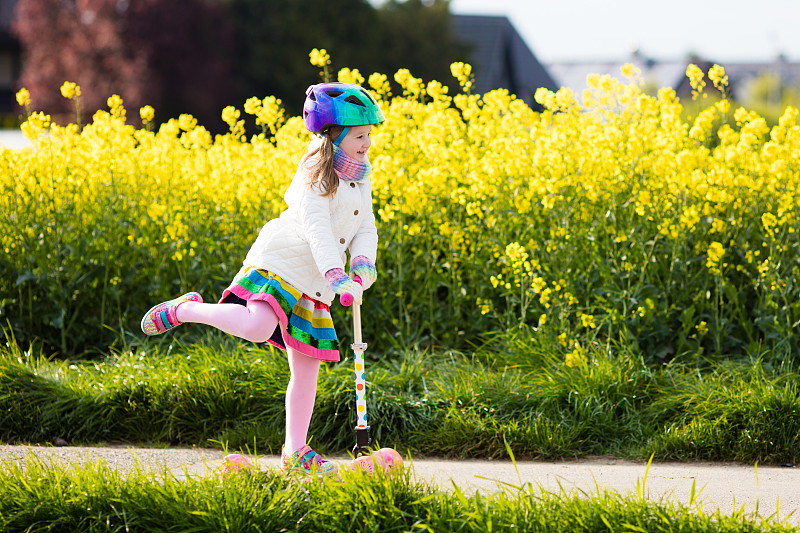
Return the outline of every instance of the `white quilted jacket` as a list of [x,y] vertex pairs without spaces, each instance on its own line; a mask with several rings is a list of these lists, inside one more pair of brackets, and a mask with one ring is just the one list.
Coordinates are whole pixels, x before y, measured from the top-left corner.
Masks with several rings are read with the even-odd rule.
[[359,182],[340,180],[337,192],[331,196],[322,196],[319,190],[313,189],[306,184],[306,170],[300,166],[284,196],[288,206],[278,218],[268,221],[262,228],[244,260],[244,267],[252,266],[271,271],[310,297],[328,305],[334,300],[335,294],[326,281],[324,273],[333,268],[345,268],[346,250],[350,250],[350,257],[364,255],[374,262],[376,258],[378,238],[372,205],[371,184],[368,177]]

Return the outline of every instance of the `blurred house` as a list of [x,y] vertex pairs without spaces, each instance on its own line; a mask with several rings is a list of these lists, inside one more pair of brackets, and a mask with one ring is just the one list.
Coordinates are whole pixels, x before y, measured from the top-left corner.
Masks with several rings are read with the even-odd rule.
[[475,79],[474,93],[483,93],[500,88],[506,89],[530,106],[536,108],[534,93],[540,86],[555,91],[559,86],[549,72],[537,59],[506,16],[452,15],[453,30],[458,40],[472,49],[471,57],[468,62],[472,65]]
[[[669,61],[658,61],[635,52],[632,56],[624,60],[592,61],[571,61],[548,63],[547,67],[558,82],[559,86],[570,88],[580,98],[583,91],[587,88],[587,78],[590,74],[607,75],[619,79],[623,78],[621,70],[625,64],[631,64],[641,71],[641,76],[645,83],[645,89],[657,89],[663,87],[670,87],[677,90],[685,78],[686,69],[691,61],[687,60]],[[692,95],[690,89],[688,94]]]
[[[706,72],[716,63],[711,60],[690,56],[684,59],[663,61],[649,58],[638,52],[634,52],[630,58],[618,61],[572,61],[548,63],[546,67],[557,81],[559,86],[570,87],[580,99],[583,90],[587,88],[586,79],[589,74],[608,75],[622,80],[621,68],[628,62],[640,70],[647,91],[653,92],[662,87],[672,87],[681,99],[691,98],[692,90],[685,73],[688,66],[693,63]],[[774,62],[719,62],[725,69],[728,79],[729,94],[732,98],[745,101],[750,98],[753,82],[761,76],[770,73],[777,77],[784,86],[800,87],[800,63],[789,62],[780,55]],[[710,80],[706,79],[706,90],[712,87]]]
[[772,63],[722,63],[729,78],[729,82],[735,89],[734,95],[747,100],[753,96],[753,90],[756,81],[766,75],[774,76],[783,87],[793,87],[800,92],[800,62],[790,62],[784,55],[779,55]]
[[7,115],[13,113],[16,107],[15,94],[21,70],[21,49],[18,41],[11,31],[12,24],[15,19],[15,12],[17,0],[1,0],[0,5],[0,116]]

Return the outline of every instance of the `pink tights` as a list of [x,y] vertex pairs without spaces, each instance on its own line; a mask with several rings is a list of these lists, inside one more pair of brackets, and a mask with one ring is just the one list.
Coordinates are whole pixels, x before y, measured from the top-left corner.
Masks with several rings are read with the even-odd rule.
[[[277,316],[269,304],[259,301],[248,301],[246,306],[235,304],[215,304],[189,301],[181,304],[176,310],[176,317],[181,323],[189,322],[206,324],[238,337],[254,342],[265,342],[271,337],[278,324]],[[320,361],[289,348],[287,354],[291,376],[287,387],[285,400],[286,418],[286,431],[284,450],[289,453],[300,449],[307,444],[307,434],[314,407]]]
[[179,305],[176,310],[176,317],[181,323],[190,322],[209,325],[235,336],[257,343],[266,342],[272,335],[278,323],[278,317],[268,303],[261,301],[248,301],[246,306],[230,303],[217,304],[188,301]]

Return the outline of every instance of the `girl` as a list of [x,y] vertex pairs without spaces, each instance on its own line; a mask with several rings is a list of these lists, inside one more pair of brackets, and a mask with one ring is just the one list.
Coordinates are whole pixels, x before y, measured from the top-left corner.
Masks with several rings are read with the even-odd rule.
[[[339,344],[332,321],[329,306],[337,294],[351,293],[354,302],[361,303],[363,293],[376,279],[375,261],[378,239],[372,205],[370,175],[371,167],[367,154],[371,145],[370,134],[373,125],[385,120],[374,98],[358,84],[323,83],[308,87],[303,110],[305,128],[315,134],[284,197],[288,206],[279,217],[266,223],[244,259],[243,266],[217,304],[204,303],[199,293],[191,292],[153,307],[142,319],[141,328],[147,335],[158,335],[186,322],[203,323],[253,342],[268,342],[286,351],[291,374],[285,397],[286,433],[281,462],[285,469],[321,476],[336,475],[337,468],[307,446],[307,434],[314,406],[320,361],[340,361]],[[345,274],[345,252],[350,249],[350,275]]]

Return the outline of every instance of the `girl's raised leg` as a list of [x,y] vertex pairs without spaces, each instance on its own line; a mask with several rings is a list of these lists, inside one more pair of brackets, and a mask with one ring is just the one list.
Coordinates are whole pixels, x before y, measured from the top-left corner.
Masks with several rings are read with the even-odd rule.
[[192,301],[186,301],[178,306],[175,312],[178,320],[182,323],[191,322],[209,325],[235,336],[254,342],[265,342],[271,337],[278,324],[278,317],[270,305],[262,301],[248,301],[246,306],[225,303],[219,304],[203,303]]

